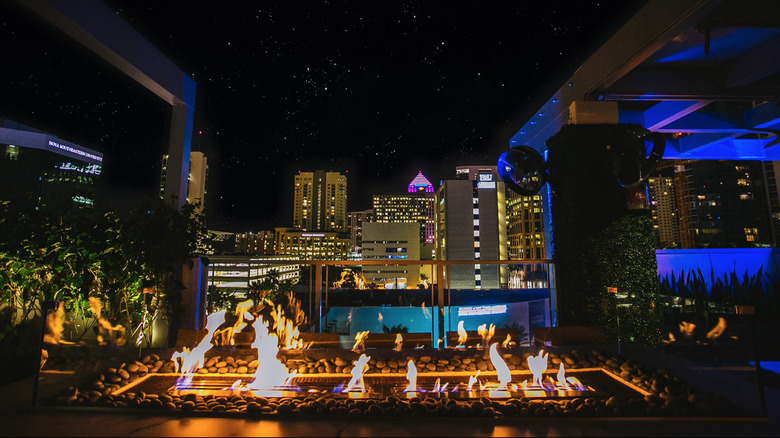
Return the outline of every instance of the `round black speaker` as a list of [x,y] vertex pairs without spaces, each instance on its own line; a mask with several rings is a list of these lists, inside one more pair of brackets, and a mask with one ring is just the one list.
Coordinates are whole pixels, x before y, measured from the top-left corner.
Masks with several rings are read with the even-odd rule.
[[515,146],[500,155],[497,162],[498,174],[509,189],[520,195],[529,196],[537,194],[547,181],[547,172],[544,160],[541,154],[533,148],[526,146]]
[[649,132],[644,135],[640,136],[635,143],[628,145],[622,153],[620,164],[617,173],[618,182],[622,187],[629,188],[635,187],[643,183],[650,175],[654,171],[662,157],[665,150],[665,140],[662,134],[653,132]]

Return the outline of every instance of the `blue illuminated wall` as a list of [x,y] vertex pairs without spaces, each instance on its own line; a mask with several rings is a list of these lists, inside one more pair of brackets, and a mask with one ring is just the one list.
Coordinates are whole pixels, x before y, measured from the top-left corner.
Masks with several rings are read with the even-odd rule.
[[[771,279],[779,279],[780,249],[776,248],[729,248],[727,249],[695,249],[673,250],[656,250],[656,257],[658,265],[658,274],[663,278],[673,273],[677,276],[682,271],[687,273],[691,269],[696,270],[700,268],[708,288],[712,287],[710,274],[712,269],[716,278],[721,278],[735,271],[741,280],[746,272],[750,276],[756,275],[760,267]],[[767,281],[766,275],[763,280]]]

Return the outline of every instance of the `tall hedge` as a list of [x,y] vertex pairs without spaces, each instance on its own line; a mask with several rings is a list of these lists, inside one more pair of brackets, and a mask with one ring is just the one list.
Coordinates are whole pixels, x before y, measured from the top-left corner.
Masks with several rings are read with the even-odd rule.
[[[654,300],[658,292],[657,267],[655,255],[652,218],[649,210],[629,210],[626,205],[626,190],[618,184],[616,174],[620,161],[615,157],[623,149],[635,144],[643,129],[637,125],[567,125],[547,141],[550,178],[552,223],[551,230],[552,256],[557,265],[559,323],[563,326],[584,325],[596,325],[602,327],[610,338],[617,338],[616,317],[619,311],[621,340],[654,345],[661,340],[660,315]],[[629,305],[617,308],[616,296],[607,292],[607,287],[617,287],[619,293],[629,295],[620,303]]]

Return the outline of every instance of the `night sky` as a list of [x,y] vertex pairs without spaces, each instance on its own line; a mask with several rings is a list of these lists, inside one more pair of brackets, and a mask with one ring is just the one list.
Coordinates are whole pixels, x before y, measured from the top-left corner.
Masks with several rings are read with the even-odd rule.
[[[293,174],[320,169],[347,172],[349,210],[371,209],[371,193],[402,191],[420,169],[434,184],[453,175],[455,165],[493,164],[524,121],[602,42],[645,2],[621,0],[466,2],[425,1],[303,2],[207,2],[109,0],[105,2],[198,83],[194,132],[192,148],[208,155],[210,177],[206,204],[208,227],[232,232],[292,225]],[[0,2],[0,45],[4,62],[0,74],[0,116],[51,132],[61,138],[105,153],[104,180],[116,202],[158,194],[160,159],[167,149],[170,109],[160,99],[16,3]]]

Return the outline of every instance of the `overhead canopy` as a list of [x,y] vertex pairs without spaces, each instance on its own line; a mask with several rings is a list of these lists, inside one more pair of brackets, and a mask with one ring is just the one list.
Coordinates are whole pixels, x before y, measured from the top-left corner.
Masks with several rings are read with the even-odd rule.
[[[571,112],[586,109],[598,111],[616,111],[620,123],[637,123],[653,131],[669,134],[664,159],[735,159],[780,160],[780,108],[777,103],[780,92],[780,2],[767,0],[654,0],[649,2],[587,60],[535,113],[510,140],[510,146],[529,145],[541,151],[545,149],[544,142],[565,124],[578,118]],[[603,102],[588,106],[588,102]]]
[[196,83],[152,44],[100,0],[16,0],[35,14],[58,29],[155,94],[172,106],[164,198],[176,207],[181,207],[187,200],[189,159],[196,98]]

